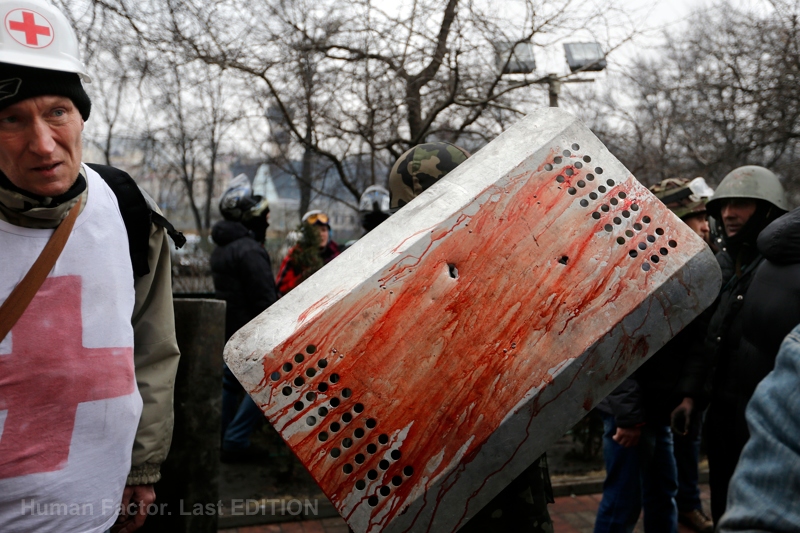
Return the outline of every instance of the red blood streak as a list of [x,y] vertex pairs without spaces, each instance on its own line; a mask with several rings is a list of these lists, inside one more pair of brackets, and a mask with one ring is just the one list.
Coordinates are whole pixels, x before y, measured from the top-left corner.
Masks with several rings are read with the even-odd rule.
[[[552,383],[551,369],[580,354],[633,310],[657,283],[650,278],[660,271],[674,271],[682,262],[677,249],[646,273],[642,269],[645,254],[634,260],[627,253],[652,230],[667,211],[634,180],[615,186],[586,208],[577,203],[598,187],[599,179],[573,196],[566,190],[590,169],[579,169],[562,184],[555,181],[558,170],[546,171],[520,171],[480,194],[473,204],[443,222],[384,270],[319,314],[329,298],[301,317],[304,327],[264,358],[264,376],[281,371],[280,381],[263,380],[258,392],[270,387],[270,403],[261,406],[346,520],[381,484],[391,486],[390,497],[381,497],[372,512],[374,527],[379,530],[407,507],[412,490],[451,474],[455,484],[459,469],[450,470],[454,462],[468,462],[528,390]],[[402,428],[409,432],[398,448],[403,456],[382,471],[377,463],[392,446],[377,444],[381,433],[393,439]],[[623,372],[630,357],[646,355],[647,347],[637,341],[622,347],[618,372]],[[280,367],[310,344],[319,349],[286,374]],[[590,215],[622,190],[627,198],[596,221]],[[638,221],[645,227],[622,246],[614,240]],[[635,201],[640,209],[618,225],[610,221]],[[325,415],[317,415],[317,408],[336,396],[342,403]],[[313,366],[318,372],[297,388],[291,382]],[[329,389],[309,402],[304,397],[324,381]],[[661,223],[671,237],[680,240],[685,229],[668,227]],[[372,469],[384,477],[373,483],[364,476]],[[367,480],[367,491],[357,492],[355,480]],[[387,482],[396,474],[404,480],[398,488]],[[364,452],[369,442],[379,446],[374,456]],[[458,279],[449,276],[448,264],[458,267]],[[369,417],[378,421],[374,430],[364,426]],[[401,472],[406,465],[414,466],[411,478]],[[343,426],[337,433],[329,429],[334,420]],[[367,457],[362,465],[353,460],[359,452]],[[347,424],[341,420],[345,411],[355,417]],[[356,403],[365,405],[364,413],[352,412]],[[294,392],[287,398],[280,392],[288,385]],[[329,455],[334,446],[342,452],[338,459]],[[314,425],[303,425],[309,415],[318,419]],[[342,447],[344,437],[354,440],[352,447]],[[362,439],[354,436],[356,427],[366,431]],[[532,410],[531,423],[539,409],[537,399]],[[343,473],[345,463],[354,467],[351,474]],[[345,388],[353,391],[349,399],[341,396]],[[320,370],[318,363],[323,357],[329,365]],[[646,214],[654,220],[649,225],[641,221]],[[318,437],[323,430],[329,437],[324,442]],[[331,383],[334,372],[341,380]],[[557,262],[567,256],[567,266]],[[648,243],[648,256],[655,245]],[[612,223],[612,233],[603,227]]]

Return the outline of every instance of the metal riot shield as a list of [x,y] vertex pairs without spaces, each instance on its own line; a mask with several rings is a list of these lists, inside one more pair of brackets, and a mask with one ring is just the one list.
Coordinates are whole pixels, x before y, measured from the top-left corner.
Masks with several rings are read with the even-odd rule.
[[226,347],[225,361],[355,532],[455,531],[634,370],[713,301],[720,286],[720,271],[710,249],[628,172],[584,125],[568,114],[553,108],[539,111],[519,122],[238,332]]

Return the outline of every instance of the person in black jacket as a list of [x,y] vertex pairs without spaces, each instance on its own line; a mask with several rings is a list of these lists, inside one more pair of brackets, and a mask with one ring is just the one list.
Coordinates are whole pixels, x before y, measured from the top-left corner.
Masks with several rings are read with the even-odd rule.
[[743,319],[742,344],[748,347],[751,380],[757,380],[765,371],[770,372],[758,385],[747,408],[747,420],[751,435],[742,453],[728,491],[726,513],[720,522],[720,531],[796,531],[800,520],[800,508],[796,506],[800,466],[800,455],[797,444],[800,440],[800,388],[797,384],[800,366],[798,343],[800,316],[800,209],[796,209],[773,222],[762,231],[757,240],[758,249],[765,259],[754,275],[741,315]]
[[[644,528],[647,533],[677,531],[678,512],[675,498],[678,490],[676,464],[673,452],[673,441],[670,427],[672,418],[680,419],[680,433],[685,433],[693,411],[700,413],[705,402],[704,385],[708,371],[708,358],[704,355],[703,341],[706,323],[699,317],[681,331],[598,405],[604,420],[604,453],[607,475],[603,488],[603,495],[595,523],[595,533],[632,531],[644,507]],[[708,232],[705,204],[713,192],[701,177],[691,182],[684,179],[668,179],[651,188],[664,203],[702,238],[706,239]],[[705,532],[712,526],[698,521]]]
[[[266,200],[253,194],[247,176],[241,175],[232,181],[230,186],[220,199],[220,211],[225,219],[212,226],[212,238],[217,245],[211,256],[211,267],[216,297],[226,301],[226,341],[239,329],[266,309],[278,299],[272,272],[270,259],[263,245],[265,239],[269,209]],[[222,443],[222,460],[228,462],[247,460],[254,457],[249,438],[253,430],[265,420],[263,414],[225,365],[223,370]]]
[[800,209],[795,209],[769,224],[760,234],[757,240],[757,247],[764,260],[756,272],[742,310],[742,345],[753,350],[748,375],[750,379],[748,387],[772,370],[776,355],[784,338],[800,321]]
[[[764,327],[769,328],[763,321],[752,318],[770,310],[773,302],[765,301],[762,294],[750,290],[754,275],[765,259],[757,247],[758,236],[769,224],[788,210],[788,202],[777,176],[763,167],[746,166],[735,169],[724,178],[707,207],[709,214],[723,225],[723,249],[716,255],[722,271],[723,285],[710,321],[706,339],[706,347],[714,363],[710,404],[705,423],[709,468],[712,518],[716,524],[725,511],[728,485],[749,434],[745,418],[745,408],[757,385],[772,368],[779,340],[770,355],[758,350],[751,339],[758,336],[761,332],[749,338],[743,336],[745,329],[754,325],[747,320],[755,320]],[[751,319],[745,320],[744,307],[750,309]]]

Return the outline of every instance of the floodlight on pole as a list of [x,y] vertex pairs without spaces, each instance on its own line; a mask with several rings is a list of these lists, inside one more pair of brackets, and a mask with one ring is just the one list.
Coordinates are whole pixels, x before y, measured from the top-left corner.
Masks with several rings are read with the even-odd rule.
[[[511,74],[529,74],[534,72],[536,68],[533,43],[529,41],[522,41],[514,42],[500,41],[493,43],[497,68],[500,75]],[[566,57],[571,73],[582,71],[603,71],[606,66],[605,56],[599,43],[591,42],[587,43],[564,43]],[[556,73],[550,73],[532,82],[548,86],[549,107],[558,107],[558,101],[562,83],[591,83],[595,79],[572,79]]]
[[586,43],[564,43],[564,46],[567,62],[570,68],[571,72],[582,71],[602,71],[607,66],[605,56],[599,43],[595,42],[590,42]]
[[510,42],[499,41],[501,42],[494,42],[496,64],[498,71],[502,74],[528,74],[534,72],[536,67],[533,45],[530,41]]

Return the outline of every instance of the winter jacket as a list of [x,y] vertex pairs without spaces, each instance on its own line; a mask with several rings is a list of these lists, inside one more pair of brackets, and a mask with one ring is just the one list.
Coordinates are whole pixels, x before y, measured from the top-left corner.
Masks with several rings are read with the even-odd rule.
[[[292,264],[292,254],[298,245],[294,245],[289,251],[282,261],[276,283],[280,294],[284,295],[293,289],[314,272],[303,272],[302,269]],[[324,264],[326,264],[336,257],[341,253],[338,245],[333,240],[329,240],[327,245],[320,252]]]
[[[769,224],[759,235],[757,242],[759,253],[758,268],[748,268],[746,276],[737,282],[733,280],[720,296],[720,304],[711,327],[729,323],[728,329],[709,331],[709,345],[719,338],[713,382],[712,402],[716,409],[726,409],[735,413],[734,437],[743,445],[749,436],[744,417],[745,409],[757,385],[773,368],[778,350],[785,337],[800,321],[800,210],[796,209]],[[732,273],[731,263],[727,263],[727,270]]]
[[264,247],[254,239],[251,232],[240,222],[222,220],[212,227],[212,238],[218,246],[212,253],[210,261],[216,297],[226,301],[226,340],[242,327],[276,301],[277,295],[273,278],[270,259]]
[[695,402],[697,408],[702,409],[707,401],[707,397],[704,386],[709,369],[710,362],[704,350],[703,341],[707,319],[705,315],[701,315],[680,332],[630,376],[598,405],[598,409],[614,416],[616,425],[625,428],[635,427],[645,424],[669,425],[671,411],[686,397],[691,397]]
[[759,381],[773,368],[776,355],[784,338],[800,321],[800,209],[796,209],[771,223],[758,237],[758,248],[765,259],[756,272],[742,310],[742,341],[752,348],[753,361],[746,361],[746,380],[742,381],[749,387]]

